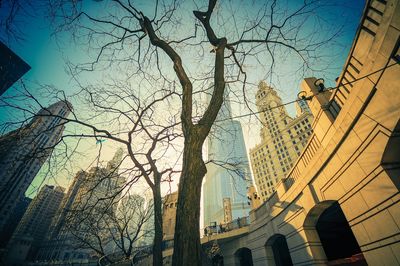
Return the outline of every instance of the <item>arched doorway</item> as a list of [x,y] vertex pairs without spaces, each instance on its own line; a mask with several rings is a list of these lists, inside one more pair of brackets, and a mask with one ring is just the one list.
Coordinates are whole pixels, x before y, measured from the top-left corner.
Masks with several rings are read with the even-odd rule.
[[357,241],[341,208],[337,201],[326,201],[318,204],[313,208],[310,211],[305,221],[304,226],[308,242],[314,243],[312,250],[314,257],[322,258],[326,259],[328,265],[355,265],[359,266],[363,265],[367,265]]
[[213,256],[212,261],[212,266],[223,266],[224,264],[223,256],[219,254],[215,254],[217,255]]
[[250,249],[246,248],[239,248],[235,253],[235,257],[236,265],[241,266],[253,266],[252,254]]
[[271,237],[268,240],[265,245],[266,250],[267,254],[267,259],[268,265],[277,266],[291,266],[293,265],[289,250],[285,236],[280,234],[276,234]]

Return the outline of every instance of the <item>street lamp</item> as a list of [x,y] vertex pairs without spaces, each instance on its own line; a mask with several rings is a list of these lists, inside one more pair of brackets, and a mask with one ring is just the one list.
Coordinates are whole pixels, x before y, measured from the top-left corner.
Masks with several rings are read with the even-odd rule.
[[317,79],[314,83],[315,86],[319,88],[318,91],[319,92],[323,92],[325,89],[324,83],[324,79],[322,78],[318,78],[320,79]]
[[308,96],[307,97],[307,93],[304,91],[300,91],[297,95],[297,99],[299,100],[308,101],[312,99],[312,95]]

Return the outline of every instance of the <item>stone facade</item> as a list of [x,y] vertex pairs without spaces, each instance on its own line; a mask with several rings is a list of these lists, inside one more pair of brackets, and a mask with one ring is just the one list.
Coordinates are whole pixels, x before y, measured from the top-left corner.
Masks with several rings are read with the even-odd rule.
[[[351,260],[370,265],[400,265],[400,206],[399,201],[400,177],[400,65],[399,42],[400,30],[400,4],[398,0],[378,1],[374,0],[367,3],[362,19],[345,66],[337,82],[337,88],[320,93],[314,84],[315,78],[308,78],[302,82],[301,87],[308,95],[313,97],[309,104],[315,119],[312,125],[314,131],[309,140],[306,147],[284,180],[278,184],[277,191],[262,205],[251,212],[252,222],[249,229],[249,233],[239,239],[227,241],[220,246],[225,265],[243,265],[244,258],[251,258],[254,265],[311,265],[332,265],[333,261],[337,263],[347,263]],[[335,222],[341,227],[334,227]]]
[[176,218],[176,212],[178,196],[178,191],[168,194],[164,197],[163,212],[163,235],[164,233],[163,239],[166,240],[172,240],[174,237]]

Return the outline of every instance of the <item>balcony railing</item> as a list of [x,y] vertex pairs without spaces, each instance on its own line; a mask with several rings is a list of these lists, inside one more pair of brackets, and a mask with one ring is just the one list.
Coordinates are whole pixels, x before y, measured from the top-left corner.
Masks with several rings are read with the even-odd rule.
[[222,224],[217,225],[217,224],[205,227],[199,232],[204,234],[204,236],[208,236],[212,235],[219,234],[235,230],[240,228],[245,227],[250,225],[250,220],[249,216],[238,218],[228,223]]

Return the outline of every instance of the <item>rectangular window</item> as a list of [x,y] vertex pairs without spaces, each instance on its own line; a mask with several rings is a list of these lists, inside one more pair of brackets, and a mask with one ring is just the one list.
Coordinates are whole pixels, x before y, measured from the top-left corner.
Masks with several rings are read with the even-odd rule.
[[330,103],[329,108],[328,108],[333,117],[336,118],[338,115],[341,109],[341,108],[337,103],[334,98]]

